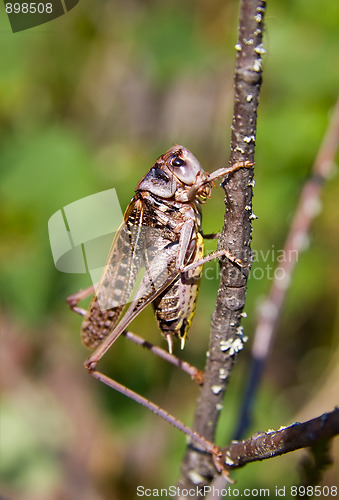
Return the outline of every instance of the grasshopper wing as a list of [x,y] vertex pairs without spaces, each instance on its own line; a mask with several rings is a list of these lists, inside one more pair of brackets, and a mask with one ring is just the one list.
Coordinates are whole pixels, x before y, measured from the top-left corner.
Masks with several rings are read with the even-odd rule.
[[82,343],[91,349],[96,348],[113,329],[118,321],[125,306],[128,302],[142,264],[142,258],[144,243],[142,224],[144,211],[143,202],[139,199],[133,198],[124,215],[124,220],[116,234],[102,276],[83,322],[81,332]]

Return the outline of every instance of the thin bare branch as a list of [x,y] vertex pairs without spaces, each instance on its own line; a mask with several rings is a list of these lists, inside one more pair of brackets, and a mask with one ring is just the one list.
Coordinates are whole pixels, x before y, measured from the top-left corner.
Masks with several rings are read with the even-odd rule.
[[241,416],[240,416],[238,429],[235,435],[235,439],[241,439],[249,423],[251,410],[256,391],[260,380],[264,365],[269,353],[274,337],[279,319],[294,269],[297,262],[299,253],[304,249],[312,221],[319,212],[321,190],[325,181],[330,175],[339,143],[339,98],[338,100],[333,115],[313,166],[311,176],[302,189],[294,217],[283,250],[283,254],[289,257],[278,263],[281,269],[280,279],[275,278],[273,282],[268,296],[260,309],[252,350],[252,364],[249,376],[249,386],[246,392]]
[[224,462],[232,469],[241,467],[250,462],[259,461],[281,455],[299,449],[311,446],[321,441],[327,440],[339,434],[339,409],[335,408],[332,412],[326,413],[316,418],[303,423],[298,422],[275,431],[269,431],[265,433],[257,433],[247,440],[241,441],[235,441],[229,446],[223,449]]
[[[266,433],[257,433],[245,441],[234,442],[228,447],[223,449],[223,459],[228,465],[232,469],[243,466],[250,462],[262,460],[280,455],[300,448],[309,447],[313,460],[306,455],[303,461],[303,485],[318,484],[323,470],[332,463],[329,453],[331,438],[339,433],[339,410],[336,409],[331,412],[304,423],[295,423],[288,427],[282,428],[277,431],[270,431]],[[227,484],[222,474],[214,477],[205,500],[218,500],[225,497],[222,494]]]
[[[226,204],[225,221],[218,248],[230,251],[235,257],[239,257],[247,267],[240,269],[225,259],[222,263],[221,278],[216,307],[213,313],[209,352],[205,369],[204,382],[197,405],[194,422],[194,429],[211,441],[214,440],[216,428],[229,376],[238,352],[242,347],[244,339],[240,323],[245,300],[247,278],[252,258],[250,247],[251,235],[251,220],[255,217],[252,212],[253,168],[247,168],[232,174],[223,184],[226,195]],[[242,0],[240,6],[239,35],[237,45],[237,59],[235,73],[235,101],[232,128],[230,165],[240,162],[254,162],[254,154],[258,103],[261,81],[261,67],[263,51],[262,42],[263,19],[265,11],[265,2],[258,0]],[[202,453],[196,446],[190,445],[182,465],[182,476],[179,483],[180,487],[187,488],[192,486],[209,484],[215,472],[211,458]]]

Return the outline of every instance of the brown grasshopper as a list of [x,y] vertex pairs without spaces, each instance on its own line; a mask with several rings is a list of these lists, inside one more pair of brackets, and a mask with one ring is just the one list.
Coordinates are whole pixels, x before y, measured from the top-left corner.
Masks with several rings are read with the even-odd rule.
[[[95,294],[87,312],[76,305],[80,300],[94,291],[92,287],[71,296],[67,299],[71,308],[84,316],[81,333],[83,343],[95,351],[84,364],[89,373],[109,386],[142,404],[187,434],[213,456],[218,469],[223,471],[223,466],[217,461],[221,450],[158,406],[96,370],[97,363],[121,334],[140,344],[149,348],[155,353],[183,369],[200,382],[203,378],[200,371],[172,355],[173,339],[178,337],[182,349],[195,312],[203,264],[217,257],[225,256],[236,265],[241,266],[241,261],[224,249],[205,256],[201,222],[201,205],[210,195],[214,180],[252,164],[248,162],[239,163],[229,167],[221,168],[212,173],[205,172],[193,154],[183,146],[175,145],[159,158],[137,185],[135,194],[125,212],[123,222],[114,239],[101,280],[95,288]],[[151,302],[159,327],[168,344],[168,353],[160,348],[153,346],[139,337],[125,330],[136,316]],[[142,268],[144,273],[134,296],[130,298]],[[132,301],[120,320],[125,305]]]

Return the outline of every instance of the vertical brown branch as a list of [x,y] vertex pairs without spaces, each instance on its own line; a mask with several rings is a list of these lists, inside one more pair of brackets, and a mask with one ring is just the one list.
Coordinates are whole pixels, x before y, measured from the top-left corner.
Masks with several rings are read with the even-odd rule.
[[[247,277],[251,263],[251,220],[255,217],[252,212],[253,169],[242,169],[230,176],[224,182],[226,210],[223,229],[219,243],[219,249],[227,249],[235,256],[240,257],[245,266],[242,270],[224,259],[221,265],[221,278],[215,310],[212,319],[209,353],[205,369],[204,383],[197,404],[193,428],[210,440],[214,440],[216,428],[229,376],[238,352],[242,348],[243,338],[240,322],[245,301]],[[232,129],[230,165],[243,161],[254,162],[254,155],[258,101],[261,83],[261,68],[263,49],[262,42],[263,20],[265,9],[265,2],[258,0],[241,0],[240,10],[239,33],[235,74],[235,99]],[[187,452],[182,465],[182,476],[178,485],[183,488],[201,486],[208,484],[215,472],[211,459],[192,443]]]

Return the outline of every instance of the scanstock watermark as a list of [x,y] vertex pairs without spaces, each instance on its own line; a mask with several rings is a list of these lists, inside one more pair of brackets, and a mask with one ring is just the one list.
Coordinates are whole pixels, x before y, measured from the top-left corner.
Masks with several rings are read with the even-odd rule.
[[[166,253],[160,250],[154,257],[154,250],[152,246],[147,247],[148,243],[162,238],[161,230],[139,224],[135,226],[135,230],[124,227],[122,210],[117,196],[116,189],[112,188],[78,200],[62,208],[52,215],[48,223],[50,243],[55,265],[58,270],[68,273],[88,273],[94,286],[98,283],[104,271],[108,255],[114,238],[117,232],[127,240],[127,244],[119,245],[120,251],[118,262],[126,272],[131,268],[130,263],[133,258],[140,276],[147,274],[147,279],[143,281],[143,286],[139,288],[140,280],[138,280],[129,298],[128,303],[155,288],[159,289],[168,278],[168,265]],[[246,255],[234,255],[245,263],[252,259],[253,264],[250,279],[256,280],[269,279],[284,280],[286,271],[282,263],[292,259],[297,261],[298,257],[295,250],[288,251],[278,250],[273,246],[267,250],[254,250]],[[205,280],[215,280],[219,278],[220,270],[219,262],[215,260],[204,266],[202,275]],[[113,302],[112,294],[108,294],[103,290],[102,297],[98,291],[98,300],[102,310],[113,308],[121,304]],[[190,272],[186,272],[186,277],[190,278]],[[130,277],[126,274],[125,279],[129,281]],[[152,258],[157,265],[152,265]],[[134,246],[128,242],[134,242]]]
[[32,28],[51,21],[65,14],[75,7],[79,2],[79,0],[39,0],[35,2],[19,0],[4,0],[5,8],[13,33]]
[[247,488],[243,490],[229,486],[221,489],[213,486],[205,486],[201,487],[197,486],[190,488],[180,488],[182,487],[172,485],[167,488],[146,488],[140,484],[136,490],[137,497],[162,497],[193,498],[205,498],[207,494],[213,498],[234,497],[270,497],[270,490],[267,488]]
[[328,497],[337,497],[338,491],[338,486],[317,485],[315,486],[274,486],[270,488],[246,488],[242,490],[236,487],[230,486],[221,489],[213,486],[209,486],[186,488],[182,488],[173,485],[166,488],[149,488],[139,485],[136,490],[137,497],[158,497],[162,498],[167,497],[190,498],[205,498],[207,494],[212,498],[237,497],[251,497],[260,498],[264,497],[283,498],[290,498],[299,497],[310,498],[319,497],[323,498]]

